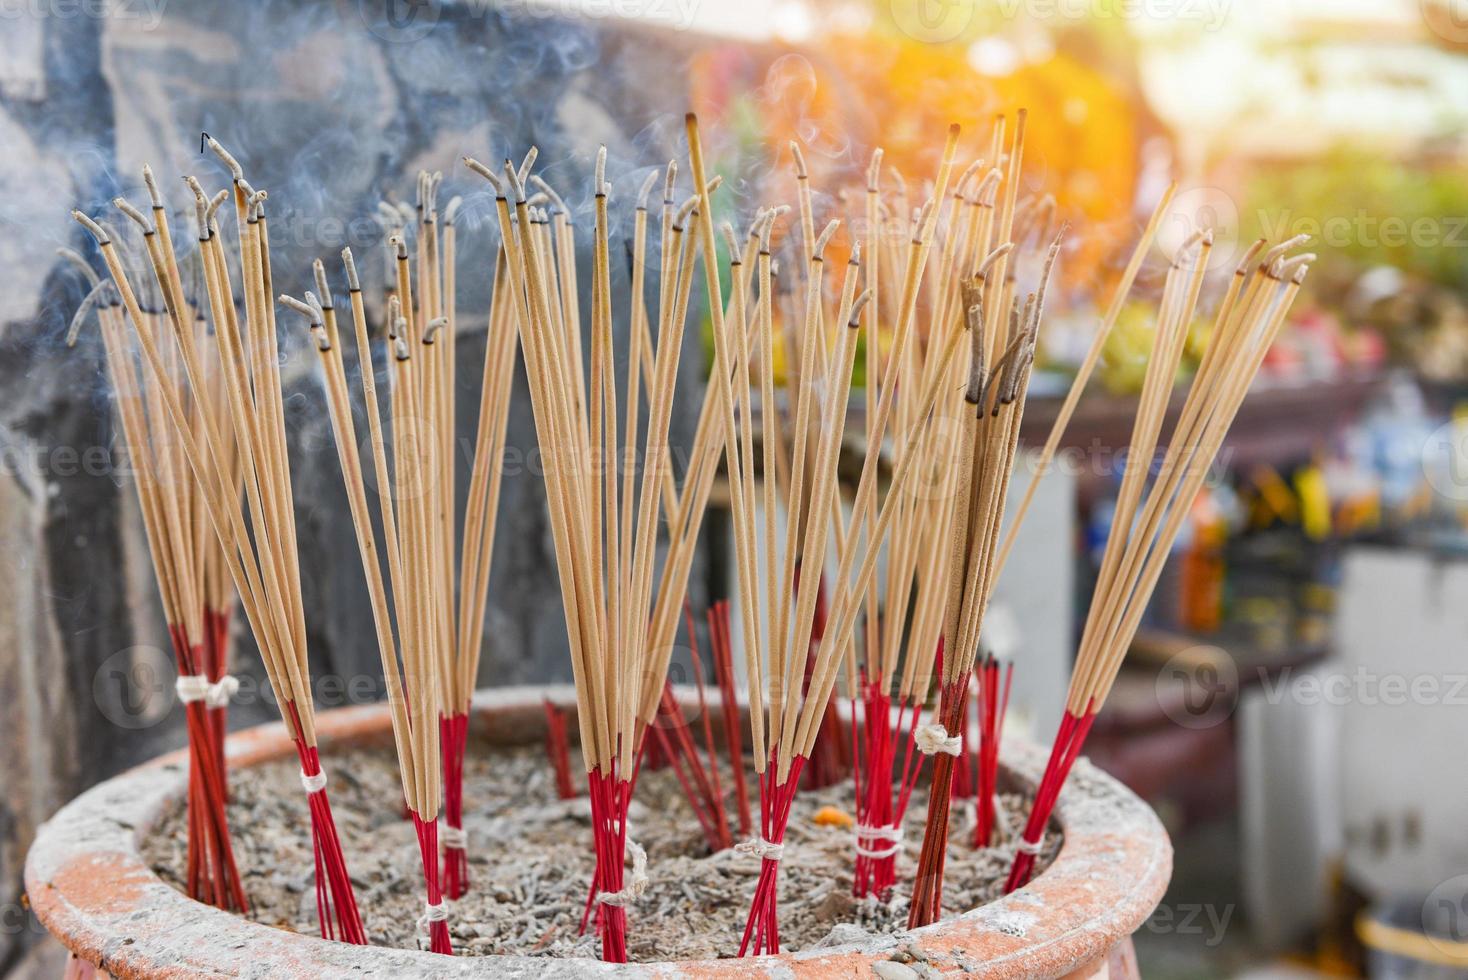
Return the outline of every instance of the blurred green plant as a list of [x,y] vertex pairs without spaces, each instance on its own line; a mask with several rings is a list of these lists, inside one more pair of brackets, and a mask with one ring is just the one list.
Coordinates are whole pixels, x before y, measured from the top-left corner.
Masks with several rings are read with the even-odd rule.
[[1320,270],[1336,281],[1349,281],[1366,268],[1378,264],[1394,266],[1405,273],[1461,293],[1468,293],[1468,180],[1460,166],[1433,167],[1425,163],[1390,159],[1356,149],[1341,149],[1307,162],[1262,170],[1247,185],[1246,207],[1241,216],[1240,241],[1263,235],[1276,241],[1302,232],[1312,234],[1311,250],[1320,254]]

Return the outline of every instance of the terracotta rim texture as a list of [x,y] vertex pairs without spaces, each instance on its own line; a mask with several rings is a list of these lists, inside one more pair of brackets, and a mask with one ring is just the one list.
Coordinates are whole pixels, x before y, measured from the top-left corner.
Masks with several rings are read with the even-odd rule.
[[[186,786],[186,754],[176,751],[83,792],[42,827],[26,861],[25,882],[30,902],[41,922],[74,953],[119,978],[222,976],[283,978],[358,977],[588,977],[610,975],[645,977],[827,977],[872,975],[871,963],[916,950],[934,969],[987,977],[1060,977],[1099,965],[1144,922],[1160,901],[1171,873],[1172,845],[1154,813],[1137,796],[1081,759],[1055,813],[1066,837],[1058,857],[1032,884],[998,901],[932,926],[854,944],[771,957],[614,966],[587,959],[553,959],[513,956],[452,959],[409,950],[349,946],[261,925],[192,901],[159,878],[140,857],[140,842]],[[474,737],[482,743],[509,745],[539,742],[543,733],[542,697],[569,704],[575,696],[569,687],[482,690],[475,698]],[[344,745],[390,740],[389,720],[383,705],[330,710],[318,719],[324,759]],[[289,756],[294,750],[281,725],[271,724],[236,733],[227,741],[231,765],[246,766]],[[1043,769],[1046,756],[1035,746],[1012,738],[1005,746],[1006,777],[1032,788]]]

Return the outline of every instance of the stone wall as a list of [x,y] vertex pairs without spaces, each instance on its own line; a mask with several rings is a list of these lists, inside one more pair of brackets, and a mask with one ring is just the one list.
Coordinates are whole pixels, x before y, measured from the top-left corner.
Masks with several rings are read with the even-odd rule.
[[[468,193],[461,244],[460,437],[473,440],[490,251],[489,198],[457,162],[464,152],[495,160],[537,142],[542,166],[577,206],[598,142],[609,144],[618,189],[629,209],[640,167],[670,158],[685,106],[684,63],[695,41],[682,35],[536,18],[523,22],[486,12],[486,5],[401,7],[420,16],[391,23],[362,14],[368,3],[246,4],[209,0],[183,5],[115,4],[109,15],[7,19],[0,51],[0,498],[0,783],[0,904],[18,910],[20,865],[36,824],[83,787],[182,740],[182,716],[172,701],[172,673],[131,487],[120,460],[95,328],[70,352],[60,342],[82,289],[53,257],[56,246],[88,247],[66,212],[73,205],[99,214],[119,191],[141,199],[136,175],[148,161],[172,194],[175,175],[194,172],[211,188],[225,183],[216,161],[198,156],[199,131],[207,130],[237,152],[256,186],[269,188],[276,285],[288,293],[307,288],[310,261],[351,245],[372,275],[381,235],[366,217],[386,190],[410,200],[413,175],[420,167],[445,171],[445,194]],[[285,372],[312,670],[335,679],[319,691],[326,705],[380,689],[371,621],[313,358],[292,357]],[[541,480],[523,464],[535,445],[523,370],[517,372],[497,550],[491,584],[480,682],[503,684],[569,679],[565,635]],[[0,932],[0,973],[36,936],[11,914]],[[237,672],[262,679],[246,629],[236,626]],[[689,330],[683,390],[700,384],[699,330]],[[233,712],[238,724],[276,718],[273,706],[258,697]],[[696,568],[690,589],[696,606],[706,601],[706,575]],[[692,418],[678,417],[673,437],[686,447]]]

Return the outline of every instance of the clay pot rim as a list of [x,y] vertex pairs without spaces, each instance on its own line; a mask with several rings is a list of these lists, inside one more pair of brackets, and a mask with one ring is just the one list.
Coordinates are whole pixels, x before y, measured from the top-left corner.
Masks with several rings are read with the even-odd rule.
[[[585,977],[613,973],[623,976],[848,976],[903,949],[917,950],[938,968],[955,966],[986,977],[1060,977],[1101,960],[1144,922],[1161,900],[1171,873],[1172,847],[1153,811],[1122,785],[1080,759],[1056,810],[1065,840],[1054,862],[1026,887],[999,900],[929,927],[852,944],[769,957],[610,966],[591,959],[509,956],[449,959],[411,950],[348,946],[259,924],[193,901],[159,878],[141,857],[140,844],[170,802],[184,794],[187,756],[180,750],[136,767],[81,794],[41,827],[27,857],[24,886],[38,919],[74,953],[119,978],[224,975],[317,978],[336,975]],[[490,688],[474,696],[474,737],[500,744],[534,741],[543,730],[542,699],[573,703],[571,687]],[[318,717],[318,730],[328,771],[333,749],[387,737],[390,721],[384,705],[329,710]],[[291,756],[294,751],[282,725],[274,723],[235,733],[227,741],[231,765],[244,766]],[[1003,765],[1006,777],[1031,788],[1043,770],[1046,755],[1034,745],[1006,738]]]

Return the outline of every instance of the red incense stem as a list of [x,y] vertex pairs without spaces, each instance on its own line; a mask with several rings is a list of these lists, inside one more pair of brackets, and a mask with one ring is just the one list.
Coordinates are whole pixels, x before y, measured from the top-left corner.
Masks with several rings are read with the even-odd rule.
[[[306,791],[311,821],[318,920],[323,938],[340,940],[349,944],[368,945],[359,913],[326,789],[326,776],[320,765],[318,750],[297,737],[295,741],[300,763],[303,787]],[[300,731],[299,713],[293,701],[289,706],[294,729]]]
[[[440,733],[443,775],[444,827],[441,835],[443,842],[443,889],[448,898],[456,901],[467,894],[469,883],[467,856],[467,837],[463,828],[463,781],[469,722],[468,714],[461,713],[450,716],[440,716]],[[569,773],[566,780],[569,785]]]
[[593,840],[597,862],[591,901],[596,903],[596,918],[604,962],[626,963],[626,906],[639,896],[646,883],[645,871],[638,867],[638,859],[634,856],[633,881],[625,884],[624,855],[631,849],[636,856],[641,850],[627,841],[627,812],[633,781],[619,778],[614,767],[608,774],[599,767],[588,774],[588,785],[593,817]]
[[729,622],[729,606],[726,600],[714,603],[707,615],[714,654],[714,665],[722,703],[722,716],[726,748],[732,769],[741,837],[747,837],[751,831],[751,813],[743,763],[742,730],[733,670]]
[[[227,793],[220,763],[221,754],[204,697],[196,690],[192,698],[184,701],[190,757],[187,825],[189,829],[188,883],[191,896],[226,910],[249,911],[233,852],[225,809]],[[181,626],[171,625],[169,631],[180,679],[189,678],[201,684],[199,667],[205,656],[203,645],[191,646]],[[182,701],[186,693],[181,682],[179,692]]]
[[976,768],[977,814],[974,841],[975,848],[991,846],[996,820],[998,759],[1004,723],[1013,675],[1013,663],[1006,665],[1001,691],[999,682],[1000,672],[997,661],[989,657],[984,666],[980,694],[980,742]]
[[[953,775],[956,758],[946,753],[940,753],[935,756],[922,849],[916,873],[907,927],[914,928],[930,924],[941,918],[943,879],[947,851]],[[956,732],[961,724],[961,716],[965,706],[970,673],[966,671],[953,681],[943,685],[940,701],[940,723],[946,731]]]
[[558,799],[572,799],[576,794],[570,771],[569,756],[565,718],[560,710],[548,700],[544,700],[543,705],[547,721],[547,752],[553,766]]
[[755,893],[741,940],[739,956],[779,953],[778,905],[777,900],[780,858],[791,809],[800,784],[801,771],[808,760],[798,755],[793,758],[789,772],[783,784],[771,783],[775,762],[772,757],[770,770],[760,778],[761,820],[761,839],[752,843],[750,850],[761,857],[761,867]]
[[452,947],[447,921],[447,911],[440,888],[438,868],[438,834],[436,821],[425,821],[416,811],[412,816],[419,844],[425,883],[426,907],[425,913],[418,923],[420,934],[426,933],[429,941],[429,950],[434,953],[452,955]]
[[1068,711],[1063,718],[1025,827],[1020,845],[1005,886],[1005,895],[1028,883],[1043,842],[1044,833],[1068,774],[1077,758],[1095,718],[1094,706],[1088,704],[1088,712],[1080,718]]
[[[713,802],[719,840],[718,851],[733,845],[733,841],[729,825],[725,799],[719,774],[719,767],[711,720],[706,703],[703,668],[696,641],[690,647],[697,687],[698,701],[707,755],[711,797]],[[693,634],[691,612],[688,617],[690,634]]]
[[711,851],[723,850],[732,844],[721,794],[716,789],[690,734],[687,721],[673,694],[671,683],[666,681],[658,710],[657,735],[660,746],[673,767],[686,796],[699,818]]

